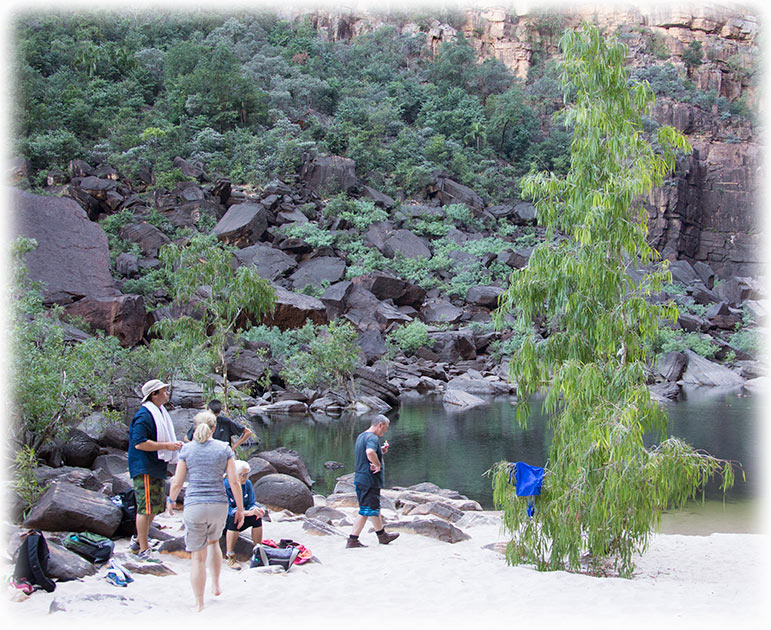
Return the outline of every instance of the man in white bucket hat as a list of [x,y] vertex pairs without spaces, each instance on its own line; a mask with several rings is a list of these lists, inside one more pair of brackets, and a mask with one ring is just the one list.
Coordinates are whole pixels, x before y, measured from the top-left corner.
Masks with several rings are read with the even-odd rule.
[[149,546],[148,534],[154,515],[164,511],[166,506],[165,485],[168,464],[176,462],[177,454],[183,443],[176,438],[172,421],[164,406],[170,399],[169,385],[156,378],[145,383],[141,388],[142,404],[134,416],[130,425],[128,454],[129,472],[132,479],[137,503],[136,528],[137,555],[141,560],[156,560]]

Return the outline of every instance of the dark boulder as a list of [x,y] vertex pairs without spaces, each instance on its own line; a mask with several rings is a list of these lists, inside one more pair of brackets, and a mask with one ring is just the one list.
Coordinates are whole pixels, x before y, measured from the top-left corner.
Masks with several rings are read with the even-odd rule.
[[306,517],[316,519],[328,524],[333,524],[333,521],[339,521],[346,518],[346,514],[339,510],[326,506],[313,506],[305,512]]
[[380,399],[393,408],[398,408],[400,397],[400,390],[389,382],[387,369],[379,364],[371,367],[365,366],[359,366],[354,373],[354,381],[358,392],[363,395],[374,396]]
[[419,309],[425,298],[426,293],[424,289],[387,272],[377,271],[353,278],[352,283],[367,290],[380,300],[392,300],[395,305],[399,306],[408,305]]
[[125,240],[138,244],[144,255],[148,257],[156,257],[163,246],[170,243],[169,237],[163,232],[152,224],[145,222],[128,225],[121,229],[120,236]]
[[326,307],[319,299],[309,296],[291,292],[281,287],[275,286],[276,294],[276,304],[274,312],[265,316],[263,323],[268,326],[276,326],[282,330],[301,328],[309,320],[318,325],[322,325],[327,323]]
[[699,280],[699,276],[695,271],[692,265],[686,260],[675,260],[669,262],[669,269],[672,275],[673,281],[681,284],[687,287]]
[[695,385],[737,387],[743,384],[744,380],[741,376],[724,366],[707,359],[690,350],[686,350],[684,354],[686,355],[688,362],[687,367],[681,378],[684,384]]
[[200,182],[203,182],[207,180],[203,166],[199,161],[193,162],[192,163],[178,156],[173,159],[172,166],[174,168],[178,168],[184,176],[193,178]]
[[491,309],[497,308],[499,297],[505,292],[502,288],[494,286],[471,286],[467,292],[466,298],[466,302],[472,304]]
[[62,447],[62,455],[64,463],[69,466],[85,468],[89,468],[92,464],[94,460],[100,453],[100,447],[96,440],[92,438],[83,431],[76,429],[71,429]]
[[439,360],[449,363],[455,363],[460,360],[472,360],[477,357],[476,346],[473,333],[469,330],[465,330],[434,332],[429,332],[429,339],[431,342],[431,349],[439,356]]
[[59,582],[64,582],[78,580],[88,576],[95,575],[98,570],[96,566],[81,556],[67,549],[53,540],[47,540],[49,552],[49,558],[47,576]]
[[691,296],[696,304],[705,305],[709,305],[719,301],[718,297],[714,292],[710,290],[699,280],[686,290],[687,295]]
[[325,306],[328,319],[331,321],[341,316],[345,310],[348,297],[354,285],[351,281],[344,280],[335,283],[326,288],[320,299]]
[[272,474],[276,474],[278,472],[271,463],[266,460],[255,455],[246,460],[250,467],[249,479],[253,484],[262,477]]
[[115,266],[117,273],[121,276],[128,278],[137,276],[139,272],[138,256],[125,252],[123,252],[116,257]]
[[15,190],[12,195],[16,234],[35,239],[38,246],[25,257],[29,280],[42,282],[41,290],[45,304],[66,304],[87,296],[117,296],[119,292],[111,275],[109,250],[106,235],[101,226],[89,220],[84,210],[73,199],[41,196]]
[[267,358],[262,356],[257,352],[248,348],[242,348],[231,346],[225,351],[225,358],[227,362],[228,370],[227,369],[228,378],[232,381],[249,381],[256,382],[262,378],[269,367],[269,362]]
[[451,544],[470,539],[470,536],[451,523],[446,520],[439,518],[428,517],[407,521],[393,521],[388,523],[388,530],[394,532],[405,532],[417,534],[440,540]]
[[715,279],[715,273],[709,265],[702,261],[693,262],[693,269],[706,287],[710,290],[714,289]]
[[285,474],[277,473],[261,477],[254,485],[255,498],[259,502],[275,510],[287,509],[297,514],[301,514],[314,505],[312,492],[307,485],[295,477]]
[[110,453],[100,455],[93,461],[92,468],[95,472],[100,471],[112,476],[122,475],[128,471],[128,454],[123,454]]
[[297,266],[295,259],[281,250],[266,243],[258,243],[236,251],[235,255],[239,265],[253,266],[256,270],[259,276],[270,281],[274,281],[279,278],[284,276],[290,271],[294,270]]
[[358,340],[358,344],[366,363],[371,363],[381,358],[387,352],[386,344],[382,334],[376,330],[367,330],[359,334]]
[[683,353],[674,351],[664,354],[659,360],[657,366],[659,374],[667,381],[672,382],[677,382],[681,378],[683,373],[687,366],[687,358]]
[[528,202],[520,202],[514,206],[512,215],[510,217],[513,223],[520,225],[525,225],[534,223],[536,219],[536,213],[534,205]]
[[721,301],[735,308],[741,305],[743,298],[742,283],[735,277],[731,277],[719,283],[714,289],[714,293],[717,297],[716,301]]
[[694,314],[688,313],[682,310],[679,315],[677,324],[684,330],[688,332],[695,332],[706,331],[710,325],[708,321]]
[[122,511],[107,496],[64,482],[53,483],[32,508],[22,526],[49,531],[88,531],[109,537],[114,535],[122,519]]
[[96,492],[102,491],[103,484],[91,469],[81,467],[67,466],[52,467],[45,465],[40,465],[33,472],[38,483],[42,487],[46,487],[56,483],[63,482],[78,486],[82,488]]
[[367,185],[363,185],[361,188],[362,192],[362,197],[369,199],[375,203],[375,205],[388,209],[394,208],[395,201],[389,196]]
[[429,196],[437,196],[442,205],[459,204],[463,204],[470,208],[477,209],[482,209],[485,205],[481,197],[474,191],[470,188],[446,177],[439,177],[434,185],[428,187]]
[[100,446],[116,448],[127,451],[129,442],[129,432],[128,427],[124,423],[106,418],[100,412],[95,412],[83,420],[77,427],[83,431],[96,441]]
[[301,262],[296,271],[290,277],[294,289],[299,291],[309,284],[316,287],[321,287],[323,282],[327,282],[332,284],[342,280],[345,274],[346,264],[342,259],[336,257],[326,256],[320,256]]
[[506,265],[515,269],[519,269],[527,266],[530,257],[532,253],[532,248],[521,248],[516,250],[508,249],[502,250],[497,256],[498,261]]
[[276,449],[257,453],[255,457],[265,460],[273,466],[278,473],[292,476],[298,479],[304,483],[310,488],[313,483],[306,465],[297,451],[283,447],[279,447]]
[[65,306],[65,310],[68,315],[82,318],[92,326],[118,338],[121,345],[125,347],[132,347],[138,344],[143,337],[147,323],[147,315],[144,298],[140,295],[120,295],[103,297],[88,296]]
[[431,257],[431,250],[426,240],[405,229],[397,229],[385,238],[381,251],[382,254],[388,258],[393,258],[398,254],[405,257],[414,259]]
[[423,321],[429,324],[450,324],[457,323],[463,314],[463,310],[444,299],[432,299],[425,303],[422,310],[422,317]]
[[238,248],[243,248],[255,244],[266,231],[268,223],[268,211],[262,204],[248,202],[234,205],[230,207],[214,228],[213,232],[220,241]]
[[724,302],[719,302],[711,306],[705,313],[705,319],[713,326],[726,330],[735,330],[737,324],[741,323],[741,316],[739,312],[734,310]]
[[311,188],[317,191],[338,191],[347,192],[356,186],[358,182],[355,171],[355,163],[353,159],[333,155],[329,156],[317,156],[305,162],[300,171],[300,178]]

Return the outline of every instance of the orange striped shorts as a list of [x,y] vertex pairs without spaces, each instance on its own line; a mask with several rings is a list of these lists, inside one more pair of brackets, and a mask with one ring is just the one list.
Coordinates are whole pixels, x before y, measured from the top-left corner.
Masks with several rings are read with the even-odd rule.
[[164,480],[145,474],[133,477],[133,484],[134,488],[138,514],[159,514],[165,510],[165,497]]

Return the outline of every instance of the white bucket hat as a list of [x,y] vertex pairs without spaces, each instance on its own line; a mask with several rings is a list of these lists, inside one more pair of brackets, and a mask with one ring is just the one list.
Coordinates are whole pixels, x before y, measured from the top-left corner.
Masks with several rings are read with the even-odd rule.
[[169,385],[157,379],[154,379],[147,382],[142,386],[141,391],[143,397],[141,402],[144,403],[150,396],[153,393]]

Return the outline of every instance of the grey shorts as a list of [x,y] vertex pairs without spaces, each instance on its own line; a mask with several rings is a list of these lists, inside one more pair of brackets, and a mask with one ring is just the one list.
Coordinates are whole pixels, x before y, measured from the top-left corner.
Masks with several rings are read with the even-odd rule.
[[184,508],[183,519],[185,526],[185,545],[188,552],[200,551],[211,541],[218,541],[223,533],[228,512],[228,503],[197,503]]

